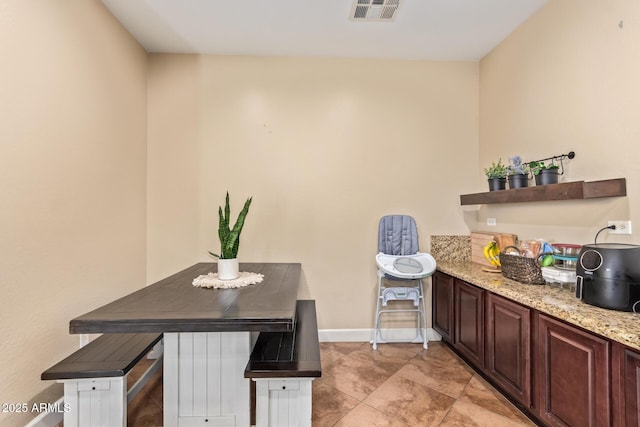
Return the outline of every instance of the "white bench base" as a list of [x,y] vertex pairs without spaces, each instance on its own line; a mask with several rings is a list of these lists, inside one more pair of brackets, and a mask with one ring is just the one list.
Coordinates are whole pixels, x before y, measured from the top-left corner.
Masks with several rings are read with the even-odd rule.
[[63,423],[65,427],[127,427],[127,412],[128,404],[139,392],[142,388],[162,365],[163,361],[162,354],[162,340],[154,348],[155,353],[151,354],[149,358],[157,358],[154,362],[128,391],[127,388],[127,376],[114,377],[57,380],[64,385],[64,412]]
[[316,378],[252,378],[256,383],[256,427],[311,427],[312,409],[312,381]]
[[65,380],[59,382],[64,383],[64,401],[65,405],[64,422],[64,427],[81,427],[108,426],[118,427],[127,425],[127,390],[126,376],[120,377]]

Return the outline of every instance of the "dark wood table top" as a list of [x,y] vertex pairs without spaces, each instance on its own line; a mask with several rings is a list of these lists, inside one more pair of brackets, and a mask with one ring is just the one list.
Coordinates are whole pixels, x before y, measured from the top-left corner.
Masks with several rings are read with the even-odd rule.
[[240,263],[240,270],[264,274],[264,282],[237,289],[194,288],[191,281],[199,275],[217,271],[217,263],[200,263],[70,321],[70,333],[175,332],[268,331],[290,331],[294,328],[297,295],[301,272],[301,263]]

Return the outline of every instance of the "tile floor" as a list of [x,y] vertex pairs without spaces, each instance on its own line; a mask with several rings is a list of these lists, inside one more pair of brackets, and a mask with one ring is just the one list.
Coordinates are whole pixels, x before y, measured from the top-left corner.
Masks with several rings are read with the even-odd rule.
[[[422,426],[463,427],[476,426],[498,427],[517,426],[535,426],[530,420],[496,391],[442,343],[430,342],[427,351],[419,344],[395,344],[379,345],[377,351],[373,351],[369,343],[321,343],[323,375],[313,383],[313,427],[334,426],[338,427],[347,426]],[[128,422],[130,427],[154,427],[162,425],[162,378],[158,373],[129,405]],[[129,376],[129,381],[133,383],[147,363],[141,362]]]

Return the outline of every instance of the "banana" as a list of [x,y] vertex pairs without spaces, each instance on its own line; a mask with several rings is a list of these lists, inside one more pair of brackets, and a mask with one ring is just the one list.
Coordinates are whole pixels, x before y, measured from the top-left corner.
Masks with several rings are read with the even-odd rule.
[[491,265],[496,266],[496,263],[493,254],[493,249],[495,245],[495,241],[491,241],[484,247],[483,252],[483,254],[485,258]]
[[497,267],[501,267],[501,264],[499,258],[500,250],[497,244],[494,244],[492,248],[492,255]]
[[490,264],[496,267],[500,267],[501,266],[498,255],[499,255],[500,251],[495,241],[492,240],[487,244],[483,250],[483,254],[484,256]]
[[492,261],[492,258],[489,252],[490,250],[490,243],[483,248],[483,254],[486,260],[492,265],[494,265]]

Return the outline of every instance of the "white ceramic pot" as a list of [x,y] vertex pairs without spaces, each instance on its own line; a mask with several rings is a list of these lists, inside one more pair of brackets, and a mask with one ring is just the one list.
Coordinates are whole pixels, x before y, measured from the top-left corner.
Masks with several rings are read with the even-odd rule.
[[239,267],[238,258],[232,259],[218,259],[218,278],[221,280],[231,280],[239,278]]

